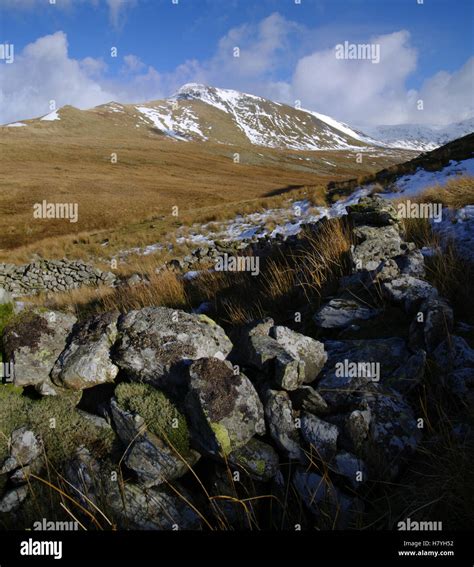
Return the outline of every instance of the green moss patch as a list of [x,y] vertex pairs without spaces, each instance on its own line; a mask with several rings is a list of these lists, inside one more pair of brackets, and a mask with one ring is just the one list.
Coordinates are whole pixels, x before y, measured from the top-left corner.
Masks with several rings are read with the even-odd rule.
[[146,384],[136,383],[123,383],[118,385],[115,391],[115,395],[118,403],[124,410],[134,412],[143,418],[150,432],[167,441],[174,447],[183,455],[189,453],[189,434],[186,419],[163,393]]
[[76,410],[77,396],[72,395],[44,397],[37,401],[22,395],[22,389],[9,384],[0,386],[0,462],[7,456],[7,443],[12,431],[21,426],[28,426],[43,439],[46,455],[51,464],[56,467],[60,466],[62,462],[71,458],[79,446],[84,445],[95,455],[100,457],[112,452],[115,435],[111,429],[97,427],[89,420],[85,418]]

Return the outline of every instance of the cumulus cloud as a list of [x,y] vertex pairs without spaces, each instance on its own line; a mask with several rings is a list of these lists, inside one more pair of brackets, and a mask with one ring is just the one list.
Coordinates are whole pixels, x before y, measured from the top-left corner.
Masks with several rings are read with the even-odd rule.
[[26,46],[21,54],[15,54],[14,64],[0,66],[0,124],[23,118],[43,115],[49,112],[53,100],[57,107],[69,104],[82,108],[86,108],[105,103],[113,98],[113,94],[104,89],[97,81],[92,78],[90,72],[97,72],[102,62],[88,58],[82,62],[69,58],[67,40],[63,32],[45,36]]
[[291,83],[293,95],[302,101],[302,105],[335,116],[348,122],[364,125],[415,123],[443,125],[472,116],[474,112],[472,100],[472,79],[473,60],[468,61],[461,70],[453,73],[441,72],[424,82],[419,90],[406,88],[407,80],[417,67],[417,51],[411,46],[409,31],[404,30],[372,38],[367,42],[380,46],[380,61],[374,65],[370,60],[352,59],[338,59],[334,48],[316,52],[298,61]]
[[[474,58],[469,59],[461,68],[453,72],[441,71],[425,80],[418,89],[407,89],[407,82],[417,69],[418,55],[408,31],[403,30],[366,39],[380,48],[380,61],[376,64],[364,59],[341,59],[336,56],[335,45],[325,49],[311,49],[305,40],[316,32],[274,13],[255,24],[245,24],[231,29],[220,39],[212,56],[204,62],[189,58],[170,72],[163,73],[131,53],[124,56],[119,74],[110,77],[106,63],[101,59],[88,57],[79,61],[69,57],[66,35],[62,32],[43,37],[25,47],[21,54],[15,53],[14,65],[0,64],[0,124],[48,113],[50,100],[55,100],[58,106],[70,104],[84,109],[112,100],[123,102],[142,102],[169,96],[186,82],[198,82],[220,87],[241,90],[293,105],[299,100],[302,106],[361,127],[383,124],[419,123],[442,126],[472,117],[474,113],[472,97],[474,70]],[[122,12],[135,3],[130,0],[108,0],[113,23],[119,25]],[[294,47],[303,36],[306,52],[300,53]],[[423,100],[423,109],[419,110],[419,100]]]

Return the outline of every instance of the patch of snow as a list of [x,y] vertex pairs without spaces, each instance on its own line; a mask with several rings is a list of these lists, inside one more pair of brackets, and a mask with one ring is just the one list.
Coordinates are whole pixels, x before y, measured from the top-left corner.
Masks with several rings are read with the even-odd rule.
[[60,117],[57,110],[54,111],[42,117],[40,120],[45,121],[51,121],[60,120]]
[[444,184],[450,177],[458,175],[474,175],[474,157],[460,162],[450,161],[449,165],[438,171],[429,171],[420,168],[413,174],[404,175],[396,181],[397,191],[382,194],[386,198],[413,197],[420,194],[425,190],[430,187]]
[[7,124],[6,127],[23,127],[28,125],[20,122],[14,122],[16,123]]

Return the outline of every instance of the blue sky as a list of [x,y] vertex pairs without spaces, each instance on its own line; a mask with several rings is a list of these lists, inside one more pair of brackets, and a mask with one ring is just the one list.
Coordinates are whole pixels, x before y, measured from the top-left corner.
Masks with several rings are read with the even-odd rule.
[[[0,85],[4,103],[0,121],[19,119],[41,111],[49,100],[84,107],[105,102],[108,96],[126,102],[137,102],[170,95],[183,82],[206,82],[220,87],[244,90],[290,103],[300,99],[304,106],[354,123],[407,122],[444,123],[468,117],[472,114],[472,73],[474,4],[473,0],[426,0],[420,5],[417,0],[303,0],[297,5],[294,0],[178,0],[177,6],[170,0],[56,0],[56,5],[50,5],[48,0],[0,0],[0,43],[14,43],[16,58],[13,65],[0,64]],[[334,62],[333,52],[335,45],[344,42],[357,43],[377,42],[381,45],[382,63],[373,66],[369,61]],[[415,111],[415,103],[420,97],[430,104],[423,114]],[[241,58],[237,63],[231,56],[234,45],[241,47]],[[111,46],[118,47],[118,57],[110,57]]]

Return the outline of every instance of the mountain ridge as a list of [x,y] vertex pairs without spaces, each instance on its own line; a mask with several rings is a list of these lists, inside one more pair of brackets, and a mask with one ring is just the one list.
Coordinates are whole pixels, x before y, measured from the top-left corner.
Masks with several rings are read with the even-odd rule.
[[[474,118],[440,129],[419,125],[408,124],[393,126],[382,126],[366,129],[354,128],[327,115],[302,108],[298,108],[251,94],[228,89],[222,89],[197,83],[189,83],[184,85],[170,97],[142,103],[126,104],[112,101],[81,112],[106,114],[117,118],[121,115],[127,116],[134,128],[153,128],[168,137],[183,142],[188,141],[211,142],[230,145],[244,145],[300,151],[341,150],[365,150],[404,149],[422,151],[429,151],[474,130]],[[56,123],[61,120],[61,110],[74,107],[65,106],[42,117],[9,124],[5,127],[22,127],[38,121]]]

